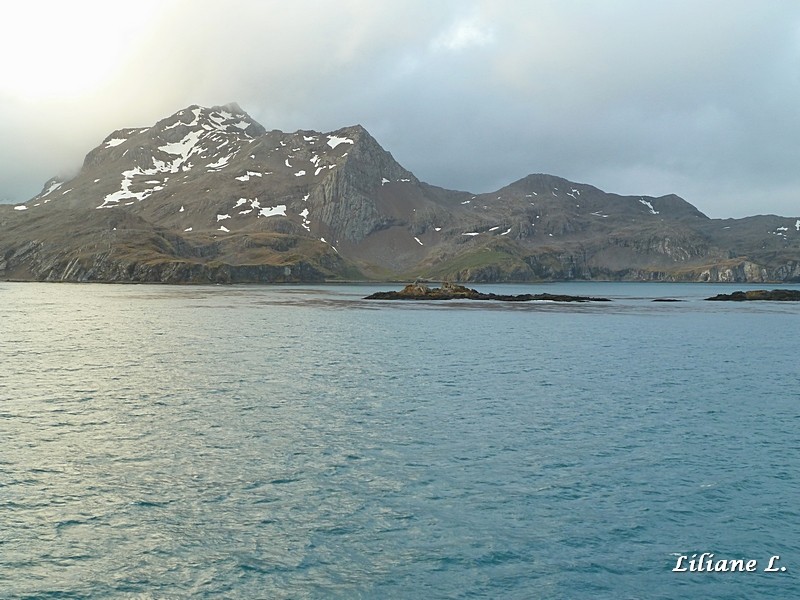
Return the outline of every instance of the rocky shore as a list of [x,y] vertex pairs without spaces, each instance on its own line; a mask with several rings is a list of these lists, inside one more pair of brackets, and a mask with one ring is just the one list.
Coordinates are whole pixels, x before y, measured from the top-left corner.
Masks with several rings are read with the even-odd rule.
[[430,288],[422,283],[416,282],[405,286],[401,291],[377,292],[364,298],[368,300],[452,300],[456,299],[505,301],[512,302],[541,301],[566,302],[609,302],[607,298],[577,296],[554,294],[530,294],[508,295],[489,293],[482,293],[470,288],[456,284],[445,282],[438,288]]

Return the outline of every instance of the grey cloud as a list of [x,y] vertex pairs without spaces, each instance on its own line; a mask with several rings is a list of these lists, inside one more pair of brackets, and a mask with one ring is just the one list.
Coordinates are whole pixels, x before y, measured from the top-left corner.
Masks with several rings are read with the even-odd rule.
[[549,172],[620,193],[679,194],[712,216],[736,216],[764,212],[798,215],[800,118],[794,106],[800,90],[800,5],[785,2],[675,1],[668,3],[493,0],[449,2],[343,0],[335,3],[307,0],[289,3],[240,0],[224,4],[173,0],[154,22],[149,23],[114,78],[90,98],[25,106],[0,98],[0,195],[22,200],[33,195],[50,175],[78,167],[84,154],[115,128],[149,124],[190,103],[213,104],[236,101],[268,128],[329,130],[360,122],[405,166],[432,184],[478,192],[489,191],[532,172]]

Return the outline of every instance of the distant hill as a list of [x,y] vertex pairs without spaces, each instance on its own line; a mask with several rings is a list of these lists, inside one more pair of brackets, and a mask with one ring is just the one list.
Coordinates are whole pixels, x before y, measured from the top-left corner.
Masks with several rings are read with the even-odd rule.
[[422,182],[393,159],[361,125],[326,133],[268,131],[235,104],[206,108],[193,105],[148,127],[116,130],[88,154],[78,175],[68,180],[50,179],[38,195],[20,206],[0,206],[0,279],[25,280],[196,283],[205,282],[263,282],[423,278],[478,282],[586,279],[692,281],[800,281],[800,217],[759,216],[726,220],[710,219],[678,196],[621,196],[550,175],[531,174],[492,193],[479,194],[443,189]]

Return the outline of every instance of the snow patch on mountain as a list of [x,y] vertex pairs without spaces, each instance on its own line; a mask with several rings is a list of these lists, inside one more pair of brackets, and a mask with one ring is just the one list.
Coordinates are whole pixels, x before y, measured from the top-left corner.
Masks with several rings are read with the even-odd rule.
[[41,194],[40,198],[43,198],[47,196],[59,188],[64,184],[64,182],[56,181],[54,181],[51,185],[46,191]]
[[286,211],[287,207],[285,204],[281,204],[274,207],[261,208],[258,214],[259,217],[286,216]]
[[251,177],[262,177],[263,175],[262,173],[248,170],[245,174],[237,177],[234,179],[244,182],[249,181]]
[[337,254],[339,253],[336,247],[334,246],[323,237],[320,237],[320,241],[329,245]]
[[659,213],[659,212],[655,210],[651,203],[652,202],[647,201],[642,198],[639,202],[648,208],[651,214],[656,215],[660,214]]
[[[179,120],[172,124],[165,127],[164,126],[164,130],[168,130],[179,126],[184,125],[188,127],[194,127],[198,125],[200,115],[203,110],[199,107],[195,107],[191,112],[193,116],[192,120],[188,123],[183,123],[183,121]],[[177,116],[181,117],[185,114],[185,110],[182,110],[177,113]]]
[[327,145],[334,149],[341,144],[349,144],[353,145],[355,140],[345,137],[341,137],[333,135],[329,135],[328,138]]
[[229,162],[233,155],[226,155],[213,162],[208,164],[206,169],[209,171],[216,171],[220,170],[226,166]]
[[[130,189],[133,182],[134,177],[142,175],[151,175],[156,172],[148,170],[144,171],[137,166],[132,169],[122,172],[123,178],[121,185],[121,189],[110,194],[106,195],[102,203],[96,209],[107,208],[112,208],[118,205],[121,200],[132,199],[141,201],[150,196],[153,192],[164,187],[157,186],[158,188],[145,189],[136,193]],[[125,205],[133,204],[131,202]]]
[[302,225],[306,230],[310,232],[311,231],[310,226],[310,222],[308,218],[309,214],[309,212],[308,208],[305,208],[304,210],[299,213],[299,215],[303,220]]
[[166,145],[158,147],[158,149],[168,154],[179,157],[166,167],[170,172],[177,173],[186,162],[199,141],[202,132],[195,130],[187,133],[185,137],[178,142],[165,144]]

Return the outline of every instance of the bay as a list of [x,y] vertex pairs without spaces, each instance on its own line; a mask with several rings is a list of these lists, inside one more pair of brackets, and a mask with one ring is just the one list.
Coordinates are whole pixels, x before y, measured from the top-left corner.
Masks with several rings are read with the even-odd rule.
[[[361,298],[387,285],[251,286],[132,286],[0,283],[0,597],[7,598],[791,598],[800,568],[798,425],[800,421],[800,305],[792,303],[708,303],[705,296],[758,286],[687,284],[571,283],[475,287],[498,293],[561,293],[611,297],[612,303],[369,302]],[[757,559],[756,573],[673,573],[678,556],[707,552],[724,559]],[[786,572],[762,572],[772,555]],[[682,302],[652,303],[665,296]]]

